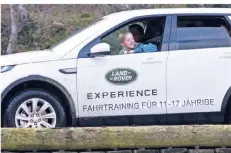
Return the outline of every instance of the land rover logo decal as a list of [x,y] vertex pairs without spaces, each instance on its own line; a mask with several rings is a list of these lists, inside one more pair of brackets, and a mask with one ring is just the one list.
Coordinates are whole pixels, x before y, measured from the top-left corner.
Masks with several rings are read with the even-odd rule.
[[118,85],[121,85],[128,84],[136,80],[137,78],[137,74],[134,70],[126,68],[116,68],[118,69],[114,69],[108,72],[105,77],[106,77],[106,80],[111,83]]

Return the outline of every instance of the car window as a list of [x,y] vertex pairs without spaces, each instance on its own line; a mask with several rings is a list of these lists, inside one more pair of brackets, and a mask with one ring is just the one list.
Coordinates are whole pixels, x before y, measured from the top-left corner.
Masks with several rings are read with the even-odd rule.
[[[109,34],[105,37],[102,40],[101,38],[101,42],[103,42],[108,43],[111,47],[111,55],[118,55],[119,53],[122,49],[122,47],[120,43],[119,36],[120,34],[125,33],[129,31],[129,27],[131,24],[130,24],[125,26],[124,26],[114,32],[113,32]],[[137,24],[140,25],[145,31],[145,25],[141,22],[134,22],[136,23],[131,23],[133,24]]]
[[[137,40],[136,42],[135,35],[138,33],[133,31],[133,37],[136,44],[147,44],[145,49],[149,50],[148,52],[152,50],[152,47],[154,48],[153,50],[155,51],[159,51],[161,50],[162,40],[164,32],[164,29],[166,17],[156,17],[152,18],[148,18],[142,19],[138,21],[135,21],[128,23],[117,30],[110,33],[105,36],[103,36],[100,40],[101,43],[107,43],[110,45],[111,49],[111,55],[119,55],[124,48],[124,47],[121,46],[121,44],[119,36],[128,32],[129,32],[129,26],[134,25],[140,25],[143,32],[143,36],[139,42]],[[158,22],[161,21],[163,22]]]
[[231,16],[229,16],[230,21],[231,20]]
[[120,45],[119,36],[121,33],[124,33],[128,31],[128,26],[124,26],[126,27],[123,27],[116,31],[111,33],[102,39],[101,38],[101,42],[103,42],[108,43],[111,47],[111,54],[114,55],[118,55],[120,50],[122,49],[122,46]]
[[212,27],[214,28],[208,27],[201,27],[197,28],[178,28],[177,31],[177,38],[178,44],[177,48],[180,50],[185,49],[193,49],[206,48],[225,47],[231,47],[231,41],[230,37],[227,32],[225,28],[221,27]]
[[227,47],[231,47],[231,40],[230,27],[225,20],[225,18],[221,17],[178,17],[177,22],[177,50],[195,49],[206,48]]

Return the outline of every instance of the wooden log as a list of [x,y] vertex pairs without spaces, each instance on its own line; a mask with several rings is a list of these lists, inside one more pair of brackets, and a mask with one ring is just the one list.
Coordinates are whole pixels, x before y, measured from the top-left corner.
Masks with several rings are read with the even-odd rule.
[[25,150],[23,151],[32,150],[69,150],[92,149],[103,149],[126,148],[141,148],[164,147],[187,147],[192,146],[215,147],[220,147],[224,146],[229,147],[231,146],[231,125],[196,125],[192,126],[149,126],[127,127],[97,127],[75,128],[36,129],[26,128],[1,128],[2,143],[1,144],[2,150],[18,150],[16,151]]

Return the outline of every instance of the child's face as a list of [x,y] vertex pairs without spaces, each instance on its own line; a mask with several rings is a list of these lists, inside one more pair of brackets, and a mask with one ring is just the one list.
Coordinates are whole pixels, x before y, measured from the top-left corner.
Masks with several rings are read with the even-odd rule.
[[133,37],[132,34],[127,34],[124,39],[124,42],[122,44],[123,48],[124,46],[125,48],[130,50],[135,48],[135,42]]

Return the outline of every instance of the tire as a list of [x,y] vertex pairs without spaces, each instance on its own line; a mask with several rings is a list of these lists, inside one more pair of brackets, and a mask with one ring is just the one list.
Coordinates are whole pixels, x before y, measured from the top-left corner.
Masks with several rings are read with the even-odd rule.
[[229,108],[229,110],[227,112],[225,118],[226,116],[225,120],[226,125],[227,124],[231,124],[231,108]]
[[225,124],[231,124],[231,97],[229,97],[228,103],[226,107],[225,118]]
[[[66,115],[64,109],[61,104],[59,99],[53,95],[48,92],[37,89],[28,89],[30,90],[26,90],[12,98],[12,99],[8,104],[5,113],[4,112],[3,125],[5,127],[11,127],[40,128],[44,128],[65,127],[66,125]],[[50,124],[45,124],[45,122],[49,123]],[[20,118],[23,117],[22,119]]]

